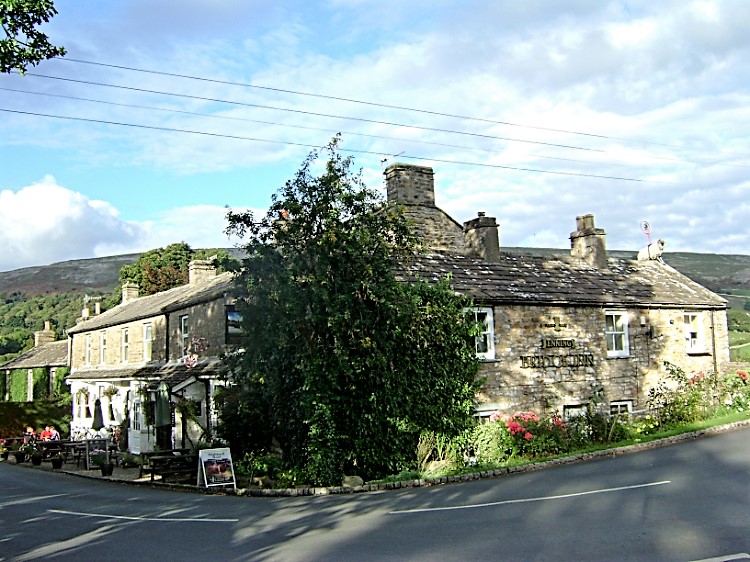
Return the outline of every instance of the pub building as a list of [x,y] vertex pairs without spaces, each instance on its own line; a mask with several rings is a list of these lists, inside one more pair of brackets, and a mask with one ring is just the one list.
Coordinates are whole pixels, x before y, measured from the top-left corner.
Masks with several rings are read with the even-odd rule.
[[570,235],[570,251],[543,253],[529,249],[500,249],[497,219],[481,214],[461,225],[435,205],[433,170],[427,167],[396,163],[385,169],[388,202],[402,206],[424,244],[426,252],[402,271],[405,281],[412,274],[435,280],[450,275],[453,288],[472,299],[474,316],[484,325],[484,331],[475,341],[484,383],[477,397],[476,414],[484,417],[495,411],[509,415],[522,411],[569,416],[583,412],[595,396],[599,407],[616,414],[645,409],[649,390],[666,378],[666,361],[688,372],[721,373],[729,360],[727,301],[670,267],[662,258],[663,242],[628,259],[613,259],[607,255],[605,230],[595,227],[593,214],[576,217],[576,228]]

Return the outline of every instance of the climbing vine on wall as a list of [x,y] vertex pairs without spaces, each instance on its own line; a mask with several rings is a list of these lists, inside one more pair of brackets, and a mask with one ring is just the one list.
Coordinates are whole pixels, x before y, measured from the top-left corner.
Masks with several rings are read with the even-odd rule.
[[27,400],[27,369],[17,369],[10,372],[9,391],[9,401],[22,402]]
[[33,383],[33,400],[37,400],[49,397],[49,373],[48,368],[34,368],[32,377]]

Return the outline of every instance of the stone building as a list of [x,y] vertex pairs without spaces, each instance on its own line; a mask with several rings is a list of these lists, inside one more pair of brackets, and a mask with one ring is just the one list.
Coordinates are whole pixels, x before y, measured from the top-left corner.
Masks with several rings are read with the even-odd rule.
[[232,273],[217,274],[210,260],[196,260],[190,263],[188,284],[140,298],[137,285],[125,284],[122,291],[122,302],[108,311],[91,315],[86,308],[78,324],[69,330],[71,372],[67,378],[73,399],[72,435],[82,435],[91,430],[97,398],[103,411],[104,424],[110,431],[125,426],[128,434],[128,449],[134,453],[160,448],[189,447],[209,433],[216,419],[211,400],[217,387],[224,385],[222,374],[224,368],[218,357],[229,348],[236,321],[229,291],[232,283]]
[[56,333],[51,327],[50,321],[45,321],[44,329],[34,333],[34,347],[0,366],[3,378],[1,388],[0,398],[4,401],[31,401],[35,399],[52,397],[59,395],[64,387],[63,380],[68,371],[68,345],[66,340],[56,341]]
[[454,289],[472,298],[475,314],[485,327],[485,333],[476,339],[477,352],[482,361],[479,374],[486,379],[476,401],[479,416],[494,411],[511,414],[521,410],[569,415],[580,412],[595,398],[598,404],[615,412],[644,409],[649,390],[666,377],[665,360],[689,372],[722,372],[729,360],[726,301],[667,265],[661,258],[623,260],[607,257],[605,231],[595,226],[592,214],[576,217],[576,228],[570,235],[571,249],[567,255],[543,255],[500,250],[497,220],[482,214],[460,225],[435,205],[432,168],[395,163],[385,170],[388,201],[402,205],[426,248],[426,253],[405,269],[430,280],[450,275]]

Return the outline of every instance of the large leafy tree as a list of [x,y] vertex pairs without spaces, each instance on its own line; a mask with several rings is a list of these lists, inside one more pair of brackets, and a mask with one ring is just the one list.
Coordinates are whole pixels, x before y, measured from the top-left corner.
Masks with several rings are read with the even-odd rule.
[[417,244],[400,209],[383,203],[351,169],[352,161],[339,155],[336,138],[323,152],[328,158],[318,176],[313,173],[320,154],[313,152],[274,198],[266,216],[258,221],[251,213],[228,213],[228,231],[245,236],[247,257],[237,279],[245,336],[242,352],[229,358],[235,374],[235,388],[223,405],[224,432],[234,447],[268,447],[271,436],[278,440],[289,468],[301,469],[306,481],[321,485],[339,484],[344,471],[370,477],[405,468],[412,462],[419,433],[424,429],[455,435],[471,423],[477,368],[471,337],[476,327],[464,315],[465,300],[455,295],[446,281],[431,285],[397,280],[396,270],[415,255]]
[[0,72],[9,73],[14,70],[18,71],[23,74],[29,65],[33,66],[44,60],[65,55],[65,48],[52,45],[47,36],[38,29],[44,22],[48,22],[57,13],[52,0],[0,0],[0,22],[6,38],[0,39]]
[[116,295],[119,299],[122,283],[130,282],[138,285],[142,295],[150,295],[182,285],[188,282],[190,260],[215,258],[219,270],[225,270],[233,260],[226,250],[220,249],[204,249],[194,250],[185,242],[171,244],[165,247],[153,249],[141,254],[134,263],[125,265],[121,268],[119,276],[120,286],[115,289]]

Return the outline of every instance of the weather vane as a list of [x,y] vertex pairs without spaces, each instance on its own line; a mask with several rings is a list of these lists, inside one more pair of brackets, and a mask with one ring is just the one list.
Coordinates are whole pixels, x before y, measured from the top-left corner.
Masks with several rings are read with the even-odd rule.
[[648,244],[651,244],[651,226],[648,220],[642,220],[640,224],[641,228],[642,231],[646,234],[648,242]]

